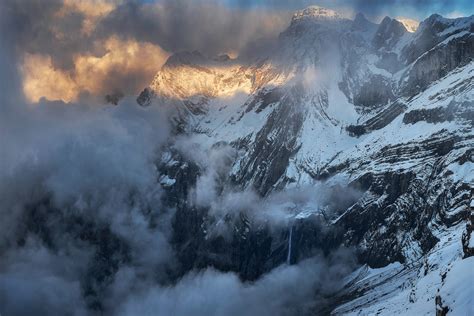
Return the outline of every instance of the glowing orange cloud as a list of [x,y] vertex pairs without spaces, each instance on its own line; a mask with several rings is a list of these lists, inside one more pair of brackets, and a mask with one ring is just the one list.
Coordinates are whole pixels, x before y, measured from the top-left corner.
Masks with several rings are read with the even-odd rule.
[[26,54],[21,68],[23,76],[23,91],[29,101],[36,102],[42,97],[51,100],[75,101],[81,92],[88,92],[94,95],[104,95],[118,89],[126,93],[138,93],[153,77],[156,72],[167,59],[168,54],[158,46],[148,43],[139,42],[131,40],[124,41],[112,36],[104,42],[95,43],[106,52],[102,56],[78,55],[74,56],[74,69],[70,71],[55,69],[49,56]]
[[115,9],[119,1],[103,0],[63,0],[63,5],[59,11],[55,14],[59,17],[63,17],[72,12],[76,12],[80,13],[84,15],[84,19],[82,25],[82,32],[87,35],[91,34],[99,20]]
[[45,97],[51,100],[62,100],[68,102],[73,100],[77,94],[77,87],[70,75],[63,71],[54,69],[50,56],[34,55],[26,54],[21,69],[23,76],[23,91],[25,95],[30,101],[34,102],[38,101],[41,97]]

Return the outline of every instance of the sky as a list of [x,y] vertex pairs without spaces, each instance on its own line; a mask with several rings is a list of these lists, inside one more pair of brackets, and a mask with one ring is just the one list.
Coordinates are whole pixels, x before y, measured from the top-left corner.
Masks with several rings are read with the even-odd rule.
[[210,57],[222,54],[237,55],[248,50],[253,44],[274,38],[288,26],[293,12],[310,5],[318,5],[334,9],[349,17],[360,11],[376,23],[386,15],[421,20],[436,12],[448,17],[468,16],[474,13],[473,5],[467,0],[450,1],[406,0],[322,0],[318,1],[304,0],[285,1],[281,0],[65,0],[27,0],[21,1],[5,0],[0,3],[0,8],[12,17],[12,23],[3,31],[17,34],[16,49],[21,57],[18,64],[23,81],[23,91],[30,102],[37,102],[42,98],[71,102],[86,98],[103,98],[107,95],[121,94],[136,95],[147,86],[170,55],[177,52],[197,50]]
[[[343,277],[355,267],[353,253],[344,249],[326,257],[320,255],[296,265],[285,265],[250,284],[241,282],[237,275],[208,269],[198,273],[191,273],[171,287],[149,281],[167,277],[167,268],[177,266],[169,239],[172,212],[160,204],[162,191],[156,185],[157,174],[154,162],[159,160],[161,145],[168,141],[169,127],[160,107],[140,108],[131,96],[116,107],[99,107],[91,101],[119,91],[133,96],[146,86],[171,54],[185,50],[199,50],[208,55],[245,50],[252,42],[275,36],[288,25],[291,12],[310,3],[296,1],[289,5],[283,1],[234,1],[230,2],[169,0],[153,1],[97,0],[0,0],[0,219],[0,312],[4,315],[87,315],[91,300],[83,291],[100,283],[95,290],[110,315],[151,315],[160,309],[164,315],[206,315],[279,314],[291,307],[323,299],[342,284]],[[434,4],[430,1],[410,2],[409,9],[403,10],[392,2],[339,1],[326,4],[348,12],[354,9],[375,16],[399,14],[418,11],[429,16]],[[206,184],[218,181],[220,161],[226,159],[226,152],[208,156],[187,145],[193,156],[208,162],[207,171],[198,179],[197,198],[201,192],[214,193]],[[228,208],[233,200],[246,201],[262,214],[263,204],[252,195],[228,196],[216,201],[216,212]],[[112,256],[104,256],[94,239],[98,233],[120,250]],[[112,280],[96,271],[95,260],[115,267]],[[447,13],[468,10],[464,1],[439,6]],[[301,193],[310,199],[316,197],[316,191],[309,190]],[[201,197],[198,201],[205,203],[216,198]],[[93,234],[88,242],[83,240],[84,234]],[[52,246],[47,248],[40,235]],[[274,199],[273,204],[281,205],[280,199]],[[289,192],[298,199],[303,196]]]
[[414,19],[421,20],[427,17],[433,13],[437,13],[446,16],[466,16],[474,14],[474,5],[472,1],[468,0],[456,0],[452,1],[444,0],[319,0],[294,0],[290,1],[280,0],[223,0],[227,5],[242,8],[259,8],[296,10],[311,5],[317,5],[334,9],[350,9],[356,12],[361,11],[374,17],[381,16],[406,16]]

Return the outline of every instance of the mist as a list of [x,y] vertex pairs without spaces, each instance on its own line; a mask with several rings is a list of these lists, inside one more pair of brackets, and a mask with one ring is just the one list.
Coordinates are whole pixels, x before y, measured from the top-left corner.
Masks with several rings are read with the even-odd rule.
[[250,283],[243,283],[234,273],[222,273],[212,269],[191,273],[182,278],[179,283],[171,287],[153,287],[144,294],[132,295],[129,301],[122,305],[120,315],[147,315],[151,314],[164,315],[253,315],[303,315],[315,313],[325,300],[324,295],[332,294],[339,284],[341,277],[350,272],[353,266],[350,265],[352,256],[349,252],[340,250],[329,258],[317,256],[292,266],[283,265],[262,276],[258,281]]
[[[0,265],[0,313],[7,315],[28,315],[32,312],[53,315],[85,315],[97,313],[128,315],[147,314],[170,315],[229,315],[270,313],[277,315],[294,315],[311,311],[320,300],[343,285],[342,278],[355,267],[353,253],[342,250],[328,256],[321,254],[291,266],[283,264],[254,282],[242,281],[238,275],[209,268],[191,271],[178,278],[170,278],[177,260],[170,241],[173,210],[163,205],[161,197],[165,194],[159,185],[156,164],[164,147],[171,141],[166,110],[157,106],[141,108],[130,98],[122,100],[118,106],[42,101],[33,105],[27,103],[19,90],[2,99],[2,169],[0,181],[0,208],[1,220],[0,251],[3,259]],[[290,197],[296,204],[309,202],[317,191],[280,193],[264,200],[251,191],[220,191],[218,179],[227,175],[235,154],[232,148],[224,146],[209,152],[204,151],[193,154],[204,170],[195,187],[196,205],[208,208],[211,215],[223,217],[219,210],[229,210],[235,216],[242,211],[275,227],[286,226],[287,210],[275,206]],[[262,206],[265,212],[256,212]]]
[[103,0],[99,1],[87,0],[83,1],[57,0],[45,1],[31,0],[21,1],[7,0],[2,2],[0,9],[7,15],[10,22],[3,24],[2,32],[15,34],[15,41],[25,94],[29,101],[36,102],[42,97],[52,100],[61,100],[67,102],[77,102],[87,96],[103,99],[108,94],[136,95],[151,82],[156,72],[166,61],[169,56],[177,52],[198,50],[211,58],[225,53],[236,57],[248,44],[273,38],[287,26],[289,12],[230,9],[218,1],[166,1],[152,2]]
[[[30,17],[31,12],[20,4],[7,1],[1,5],[0,60],[1,69],[0,124],[0,217],[0,313],[7,315],[29,315],[33,313],[53,315],[88,315],[92,314],[121,315],[234,315],[249,314],[297,315],[316,311],[326,298],[344,285],[344,277],[356,267],[355,256],[350,250],[340,249],[328,254],[318,253],[293,265],[283,263],[254,281],[243,280],[234,272],[220,271],[212,267],[191,270],[183,275],[176,275],[177,257],[171,241],[173,216],[176,210],[161,201],[166,193],[159,184],[160,173],[156,167],[162,153],[171,145],[194,161],[202,170],[191,195],[191,205],[206,209],[217,221],[244,213],[252,220],[277,229],[286,229],[295,209],[309,207],[315,210],[328,203],[331,194],[324,185],[277,192],[263,199],[250,188],[221,187],[237,154],[231,146],[223,146],[208,150],[186,151],[192,141],[187,135],[177,140],[169,123],[173,110],[159,104],[145,108],[139,106],[133,97],[126,97],[116,106],[102,104],[98,99],[83,97],[71,102],[53,101],[41,98],[36,102],[29,102],[23,91],[20,52],[32,52],[28,45],[33,45],[36,53],[51,54],[54,67],[71,67],[67,56],[56,56],[50,51],[31,44],[23,28],[17,27],[12,8]],[[236,47],[219,40],[215,43],[202,40],[209,54],[242,48],[259,27],[246,24]],[[159,45],[170,51],[190,48],[196,44],[181,36],[182,43],[167,42],[165,35]],[[36,1],[42,26],[59,3],[50,2],[44,9]],[[242,20],[239,16],[222,34],[223,39],[237,25],[244,25],[254,17],[247,16]],[[125,7],[118,7],[98,30],[113,28],[114,15]],[[168,10],[183,10],[183,3],[169,4]],[[225,234],[228,227],[210,233],[210,237]],[[66,54],[68,50],[53,45],[52,49]],[[191,24],[179,31],[185,35]],[[223,21],[229,17],[224,10]],[[258,36],[268,36],[263,30]],[[138,38],[146,42],[152,39]]]

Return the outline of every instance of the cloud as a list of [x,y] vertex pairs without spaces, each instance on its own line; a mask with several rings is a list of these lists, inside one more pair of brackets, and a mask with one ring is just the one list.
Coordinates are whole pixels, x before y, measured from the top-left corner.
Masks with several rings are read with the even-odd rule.
[[437,0],[340,0],[321,0],[317,1],[307,0],[296,0],[292,1],[278,0],[233,0],[229,2],[236,7],[245,8],[262,8],[280,10],[297,10],[312,5],[317,5],[337,10],[344,13],[349,16],[354,15],[358,12],[362,12],[372,18],[380,20],[385,16],[394,17],[398,15],[405,16],[418,20],[427,18],[430,14],[437,13],[443,15],[448,15],[454,11],[460,12],[461,16],[472,15],[472,4],[470,0],[449,1]]
[[132,295],[118,307],[118,315],[196,315],[303,315],[317,312],[325,301],[324,296],[332,293],[342,286],[342,277],[353,269],[352,255],[346,250],[339,250],[328,257],[318,256],[301,262],[297,265],[289,266],[285,265],[278,267],[254,282],[242,282],[234,273],[224,273],[211,269],[187,274],[173,286],[163,287],[151,287]]
[[99,36],[96,31],[97,24],[115,9],[122,1],[91,0],[75,1],[63,0],[39,1],[35,0],[17,1],[7,0],[2,2],[1,10],[8,18],[8,23],[3,24],[2,33],[15,34],[15,39],[11,42],[17,54],[24,57],[16,61],[23,67],[24,90],[30,101],[38,101],[42,96],[52,100],[75,101],[84,93],[103,98],[107,94],[118,92],[129,95],[135,95],[149,83],[156,72],[166,60],[169,54],[157,45],[132,39],[120,39],[116,30],[111,30]]
[[[353,254],[342,249],[327,257],[319,255],[293,266],[281,266],[254,282],[243,282],[234,274],[208,269],[201,271],[191,271],[175,282],[170,284],[169,269],[176,266],[175,259],[169,240],[172,212],[163,208],[160,201],[162,192],[157,184],[158,175],[153,163],[159,155],[159,146],[167,140],[167,129],[158,107],[140,108],[127,98],[115,107],[103,107],[42,101],[34,107],[18,104],[26,111],[14,114],[16,124],[10,125],[3,149],[7,152],[0,178],[0,214],[2,218],[0,240],[0,252],[3,259],[0,265],[0,311],[5,314],[28,315],[34,310],[50,314],[86,315],[94,306],[85,289],[92,287],[99,298],[103,312],[121,315],[151,314],[198,315],[257,315],[269,312],[276,315],[293,315],[310,310],[318,303],[324,302],[324,297],[342,287],[343,276],[353,270]],[[195,156],[208,171],[209,181],[198,182],[202,189],[216,185],[213,181],[228,172],[229,159],[233,156],[231,147],[223,146]],[[296,204],[304,204],[311,196],[289,192],[270,204],[280,203],[288,198]],[[250,208],[250,198],[244,205],[227,193],[223,205]],[[20,129],[12,128],[19,122],[26,124]],[[219,200],[218,191],[208,198]],[[84,220],[89,230],[79,225]],[[50,197],[48,204],[43,204],[45,197]],[[23,245],[17,241],[26,238]],[[121,246],[126,255],[120,255]],[[264,203],[256,196],[257,202]]]
[[106,0],[83,0],[79,1],[71,0],[63,0],[63,6],[56,12],[56,16],[63,17],[67,16],[73,12],[77,12],[82,14],[84,18],[81,27],[81,31],[86,35],[90,35],[95,29],[97,23],[101,18],[105,16],[113,10],[120,1]]
[[289,23],[288,12],[260,10],[252,10],[232,9],[217,1],[177,1],[167,0],[154,3],[142,4],[135,2],[128,2],[118,7],[100,22],[97,32],[106,34],[114,29],[118,34],[127,38],[132,38],[157,44],[164,49],[171,52],[188,51],[198,50],[203,53],[212,57],[216,55],[231,52],[238,52],[248,43],[259,39],[277,35]]
[[[30,101],[37,101],[41,97],[66,101],[78,100],[83,93],[103,97],[108,94],[119,92],[128,95],[136,95],[148,84],[169,55],[177,52],[198,50],[211,57],[224,53],[247,58],[254,56],[253,52],[271,48],[277,35],[288,26],[293,11],[314,3],[305,0],[288,2],[276,0],[260,1],[237,1],[197,0],[193,1],[175,0],[151,1],[116,0],[52,0],[48,1],[30,0],[20,1],[4,0],[1,9],[11,17],[9,25],[4,24],[3,32],[15,33],[17,53],[24,55],[23,74],[27,96]],[[455,17],[465,13],[470,3],[466,1],[453,2],[420,0],[416,1],[324,0],[317,4],[342,11],[348,15],[361,11],[376,19],[389,15],[400,15],[421,19],[434,12],[441,12]]]
[[231,9],[216,1],[164,1],[145,3],[136,1],[86,0],[81,1],[59,0],[44,1],[34,0],[19,1],[7,0],[2,2],[1,10],[9,15],[11,23],[5,24],[2,32],[16,33],[15,45],[18,53],[23,56],[23,74],[25,89],[29,101],[37,101],[41,97],[71,101],[77,100],[84,93],[102,97],[118,91],[127,95],[136,95],[147,85],[170,54],[185,50],[198,50],[212,57],[224,53],[237,54],[251,42],[276,36],[288,22],[287,13]]
[[195,187],[191,190],[189,203],[194,206],[208,209],[208,214],[212,216],[211,222],[215,225],[208,228],[209,235],[215,235],[227,236],[229,228],[225,222],[229,219],[238,219],[241,214],[245,214],[247,218],[253,222],[261,224],[268,224],[274,228],[285,228],[292,224],[297,216],[322,215],[327,219],[333,218],[356,202],[361,197],[361,192],[341,184],[335,184],[329,185],[323,182],[318,182],[307,186],[291,188],[273,192],[267,196],[263,197],[258,194],[251,187],[243,188],[232,185],[230,180],[232,169],[238,158],[238,152],[228,144],[220,143],[207,148],[198,142],[199,138],[186,136],[177,138],[172,147],[179,151],[182,156],[198,165],[202,171],[197,179]]
[[[144,108],[138,106],[133,97],[127,97],[117,106],[104,106],[81,97],[76,101],[78,89],[94,93],[121,86],[109,78],[144,71],[143,59],[147,60],[158,54],[157,45],[135,37],[103,36],[89,40],[103,17],[113,13],[108,7],[89,22],[85,22],[88,8],[68,8],[65,13],[61,2],[32,1],[28,2],[0,2],[0,13],[0,84],[4,93],[0,94],[0,257],[0,314],[28,315],[32,313],[79,315],[91,314],[92,309],[119,314],[158,311],[186,314],[192,312],[237,315],[243,311],[252,314],[270,311],[282,315],[295,313],[318,300],[341,285],[342,276],[353,268],[351,254],[334,254],[328,257],[320,255],[294,266],[282,266],[252,283],[240,281],[236,275],[213,270],[191,271],[178,280],[172,277],[177,265],[170,239],[173,210],[162,206],[161,199],[163,192],[158,184],[159,174],[155,164],[163,147],[170,141],[167,115],[159,106]],[[202,152],[198,158],[204,171],[196,189],[200,204],[211,207],[211,214],[220,215],[217,205],[232,211],[252,211],[255,205],[267,205],[251,191],[221,192],[220,178],[227,176],[235,152],[229,146],[221,146]],[[298,205],[313,201],[308,194],[287,192],[279,197]],[[31,34],[16,21],[22,17],[25,24],[39,27],[37,34]],[[51,98],[70,98],[70,103],[38,99],[41,93],[49,94]],[[83,47],[74,51],[74,40],[68,36],[85,39]],[[26,101],[23,94],[32,94],[38,102],[33,105]],[[282,201],[269,199],[268,210],[275,210],[275,204]],[[65,21],[61,16],[71,18],[71,24],[54,24]],[[94,80],[85,81],[86,74],[94,74]],[[270,211],[261,215],[271,222]],[[237,203],[244,197],[246,204]],[[26,85],[23,78],[31,78]]]
[[[17,36],[1,32],[0,37],[0,63],[2,70],[0,81],[4,93],[0,94],[0,144],[0,257],[0,314],[27,315],[33,313],[64,315],[89,315],[95,299],[102,300],[107,294],[108,278],[113,279],[118,266],[127,263],[134,267],[135,272],[150,275],[162,272],[173,260],[172,250],[168,242],[172,212],[161,206],[161,195],[155,163],[160,151],[160,147],[168,138],[167,120],[159,107],[141,108],[133,98],[126,98],[117,106],[99,106],[82,102],[67,104],[43,99],[33,106],[23,99],[16,50]],[[3,9],[0,13],[0,26],[11,26],[10,18]]]
[[55,254],[38,243],[30,239],[23,248],[12,250],[6,253],[2,253],[2,263],[0,267],[0,311],[7,315],[31,315],[31,312],[47,315],[87,315],[87,309],[81,293],[79,276],[86,263],[87,253],[75,249],[73,254],[68,256]]
[[66,102],[77,101],[81,94],[87,93],[92,95],[103,96],[107,93],[121,92],[126,95],[135,95],[144,88],[151,80],[169,55],[157,46],[148,43],[136,42],[132,40],[121,40],[116,37],[112,37],[104,41],[95,43],[105,53],[100,56],[86,54],[73,56],[73,69],[69,70],[54,67],[51,57],[47,55],[38,55],[26,54],[22,64],[23,90],[27,98],[32,102],[38,102],[42,96],[50,100],[62,100]]
[[466,0],[456,1],[444,1],[438,0],[434,1],[428,0],[418,0],[414,1],[408,0],[385,0],[381,1],[363,0],[352,0],[346,1],[342,0],[342,2],[346,2],[349,6],[353,7],[355,12],[363,12],[373,17],[377,17],[380,19],[386,16],[394,17],[400,15],[419,20],[424,19],[434,13],[445,15],[452,11],[456,10],[465,11],[464,15],[473,14],[469,12],[469,8],[472,6],[470,2]]
[[59,69],[55,69],[50,56],[25,54],[22,66],[23,82],[23,90],[25,95],[30,101],[35,102],[39,101],[40,98],[45,97],[50,100],[63,100],[67,102],[74,100],[78,94],[77,87],[73,79],[68,73]]

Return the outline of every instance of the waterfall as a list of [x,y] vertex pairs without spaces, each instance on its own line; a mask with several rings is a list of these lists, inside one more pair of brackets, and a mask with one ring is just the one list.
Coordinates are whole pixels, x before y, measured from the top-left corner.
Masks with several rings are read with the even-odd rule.
[[292,243],[293,225],[291,225],[290,228],[289,232],[288,245],[287,263],[289,266],[291,263],[291,257]]

